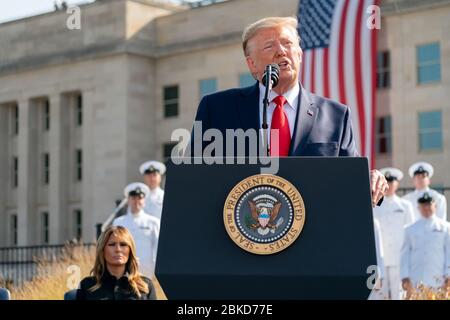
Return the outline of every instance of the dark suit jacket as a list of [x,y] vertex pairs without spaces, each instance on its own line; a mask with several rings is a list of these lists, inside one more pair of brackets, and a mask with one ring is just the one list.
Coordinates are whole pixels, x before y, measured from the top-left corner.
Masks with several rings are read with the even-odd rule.
[[80,287],[77,291],[76,296],[76,300],[156,300],[156,292],[152,282],[149,278],[142,276],[143,280],[147,283],[149,290],[148,294],[142,293],[139,298],[134,292],[128,280],[128,276],[124,276],[118,279],[107,271],[106,271],[101,280],[101,286],[96,290],[91,292],[89,289],[96,285],[96,279],[92,276],[84,278],[80,283]]
[[[349,108],[342,104],[313,94],[307,91],[300,84],[299,102],[289,156],[358,156],[353,135]],[[205,96],[200,103],[195,120],[202,122],[202,133],[211,128],[220,130],[226,143],[225,129],[241,129],[245,130],[252,129],[258,130],[262,127],[260,121],[259,86],[257,82],[254,86],[232,89]],[[241,156],[256,156],[248,146],[245,147],[245,155],[239,154]],[[203,150],[207,145],[211,142],[203,142]]]

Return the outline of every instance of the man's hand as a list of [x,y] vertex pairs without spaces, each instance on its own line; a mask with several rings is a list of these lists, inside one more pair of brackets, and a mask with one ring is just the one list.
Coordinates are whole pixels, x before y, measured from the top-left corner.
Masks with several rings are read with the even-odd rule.
[[389,188],[388,184],[385,177],[384,176],[380,171],[376,170],[371,170],[370,173],[371,188],[372,198],[372,206],[375,207],[380,200],[384,195],[385,193]]
[[405,299],[409,299],[411,297],[413,289],[412,284],[409,278],[405,278],[403,279],[402,280],[402,289],[406,291],[406,295]]

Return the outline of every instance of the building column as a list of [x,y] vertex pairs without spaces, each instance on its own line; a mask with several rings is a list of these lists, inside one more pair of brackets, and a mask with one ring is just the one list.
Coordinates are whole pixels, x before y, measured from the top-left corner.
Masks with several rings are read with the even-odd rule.
[[68,145],[67,136],[68,132],[67,123],[67,110],[63,110],[63,98],[58,94],[49,96],[50,108],[50,122],[49,143],[50,165],[49,198],[49,240],[50,244],[61,244],[65,238],[64,233],[66,221],[67,206],[68,174],[68,161],[67,157],[68,151],[67,147]]
[[35,160],[37,147],[37,120],[36,122],[37,111],[29,100],[22,99],[18,101],[19,115],[18,155],[18,189],[17,187],[18,243],[19,246],[36,244],[38,227],[36,216],[37,216],[35,202],[36,204],[37,176],[37,158]]

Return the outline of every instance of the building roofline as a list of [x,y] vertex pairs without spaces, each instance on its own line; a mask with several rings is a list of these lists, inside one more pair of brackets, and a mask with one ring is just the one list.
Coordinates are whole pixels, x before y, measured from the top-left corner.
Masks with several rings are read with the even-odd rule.
[[[146,5],[169,10],[174,10],[174,14],[179,11],[184,11],[190,7],[186,6],[166,3],[163,3],[157,0],[107,0],[110,2],[114,1],[117,2],[121,1],[123,2],[130,1]],[[16,23],[21,23],[35,19],[40,19],[44,16],[64,12],[64,10],[54,10],[24,17],[2,22],[0,22],[0,27]],[[85,7],[99,5],[103,4],[104,0],[97,0],[90,3],[84,3],[75,5],[71,5],[67,8],[76,7],[74,6],[81,7]]]

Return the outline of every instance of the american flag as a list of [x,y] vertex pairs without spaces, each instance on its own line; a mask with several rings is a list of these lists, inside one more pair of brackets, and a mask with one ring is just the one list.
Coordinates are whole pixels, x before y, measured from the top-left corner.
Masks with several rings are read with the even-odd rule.
[[376,29],[370,29],[367,25],[367,21],[372,13],[367,10],[372,5],[377,5],[378,0],[300,0],[298,15],[298,25],[303,55],[300,77],[301,82],[306,90],[340,102],[348,106],[351,110],[353,127],[358,149],[361,154],[368,157],[372,168],[374,164],[374,135],[376,68]]

